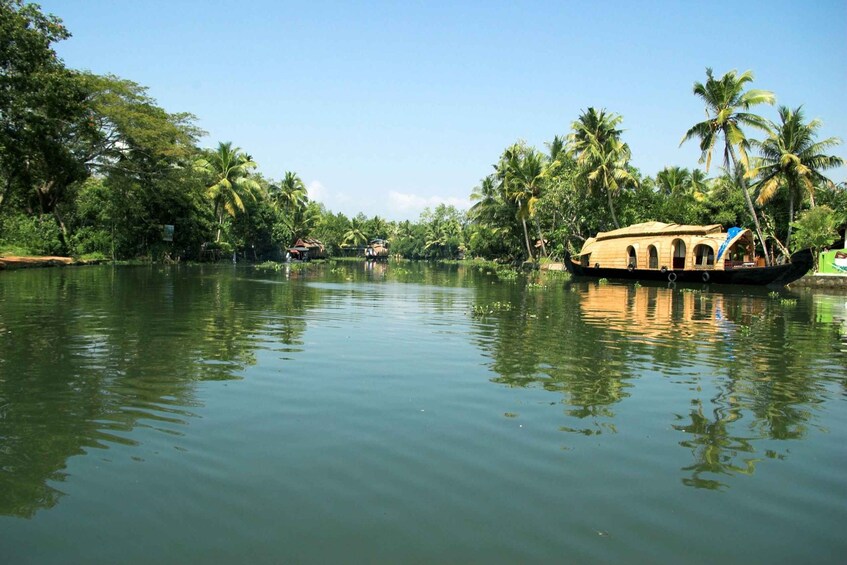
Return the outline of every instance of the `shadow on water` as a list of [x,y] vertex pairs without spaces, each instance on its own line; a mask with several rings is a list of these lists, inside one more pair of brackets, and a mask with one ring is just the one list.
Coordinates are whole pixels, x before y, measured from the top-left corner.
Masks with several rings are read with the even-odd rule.
[[209,267],[191,269],[144,267],[118,269],[102,268],[40,270],[5,273],[0,278],[0,515],[32,517],[38,509],[55,506],[62,494],[54,485],[64,481],[67,458],[114,444],[133,444],[131,430],[145,426],[179,436],[197,404],[194,385],[197,381],[239,379],[242,369],[255,363],[255,350],[270,345],[297,350],[305,324],[302,313],[319,305],[322,293],[307,286],[284,284],[284,276],[256,277],[231,268]]
[[691,463],[682,468],[682,483],[697,488],[719,489],[728,486],[720,477],[753,473],[760,460],[787,458],[789,445],[780,443],[803,438],[816,424],[816,409],[847,383],[847,312],[837,299],[834,306],[813,296],[755,288],[672,287],[600,282],[563,283],[561,292],[525,290],[508,297],[496,289],[480,289],[479,303],[510,302],[510,306],[488,317],[478,331],[494,336],[478,341],[490,351],[493,382],[513,387],[538,387],[560,394],[568,423],[559,428],[564,432],[589,436],[618,432],[620,426],[634,424],[617,413],[636,388],[643,389],[642,398],[650,391],[661,390],[654,402],[660,404],[673,394],[673,419],[662,425],[678,432],[673,441],[690,452]]

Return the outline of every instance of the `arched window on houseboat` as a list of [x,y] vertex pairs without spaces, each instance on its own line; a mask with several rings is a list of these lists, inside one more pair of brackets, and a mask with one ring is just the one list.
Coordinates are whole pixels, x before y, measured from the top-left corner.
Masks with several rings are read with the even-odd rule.
[[714,266],[715,256],[713,248],[711,246],[704,244],[699,244],[694,248],[695,258],[695,265],[702,268]]
[[675,239],[672,244],[673,251],[673,255],[672,268],[676,270],[677,269],[684,269],[685,265],[686,249],[684,241],[680,239]]
[[637,257],[636,252],[633,246],[628,246],[627,251],[627,268],[637,268]]
[[649,259],[648,268],[653,269],[658,269],[659,267],[658,255],[657,248],[653,245],[648,246],[648,253]]

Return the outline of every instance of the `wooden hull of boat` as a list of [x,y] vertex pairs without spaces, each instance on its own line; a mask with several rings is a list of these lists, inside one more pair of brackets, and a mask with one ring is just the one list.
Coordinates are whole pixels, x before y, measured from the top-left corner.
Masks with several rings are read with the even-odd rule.
[[684,283],[739,285],[784,286],[804,276],[811,268],[813,264],[812,254],[808,249],[793,254],[788,264],[766,267],[752,267],[723,270],[671,270],[649,269],[629,269],[594,267],[585,267],[573,261],[569,254],[565,259],[565,266],[572,275],[579,277],[677,282]]

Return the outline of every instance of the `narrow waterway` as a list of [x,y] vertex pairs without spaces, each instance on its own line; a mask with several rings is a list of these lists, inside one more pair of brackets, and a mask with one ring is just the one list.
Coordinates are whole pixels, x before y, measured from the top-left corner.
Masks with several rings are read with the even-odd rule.
[[498,281],[493,273],[449,265],[339,263],[277,272],[229,266],[42,269],[0,273],[0,550],[8,563],[380,563],[499,563],[530,562],[757,563],[840,562],[847,550],[847,294],[566,282],[562,278]]

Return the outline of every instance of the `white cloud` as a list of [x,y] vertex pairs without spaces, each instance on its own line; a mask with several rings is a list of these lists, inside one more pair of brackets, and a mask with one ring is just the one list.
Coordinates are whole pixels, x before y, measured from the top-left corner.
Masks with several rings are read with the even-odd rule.
[[313,180],[307,186],[307,193],[310,200],[322,203],[330,209],[334,206],[343,205],[352,201],[351,197],[343,193],[331,191],[324,186],[319,180]]
[[425,197],[412,194],[389,191],[389,203],[391,212],[398,215],[409,216],[411,212],[419,215],[426,207],[433,208],[440,204],[452,205],[461,211],[470,208],[470,201],[465,198],[434,196]]
[[332,190],[323,185],[319,180],[314,180],[307,184],[308,199],[321,203],[334,213],[341,212],[351,217],[361,212],[368,216],[378,215],[390,219],[417,219],[425,208],[434,208],[440,204],[451,205],[462,211],[469,208],[471,204],[469,200],[465,198],[434,196],[423,196],[395,191],[389,191],[388,196],[378,196],[378,192],[373,192],[369,195],[360,195],[354,199],[350,194]]
[[315,180],[310,183],[307,187],[307,192],[309,200],[325,203],[327,196],[327,191],[320,181]]

